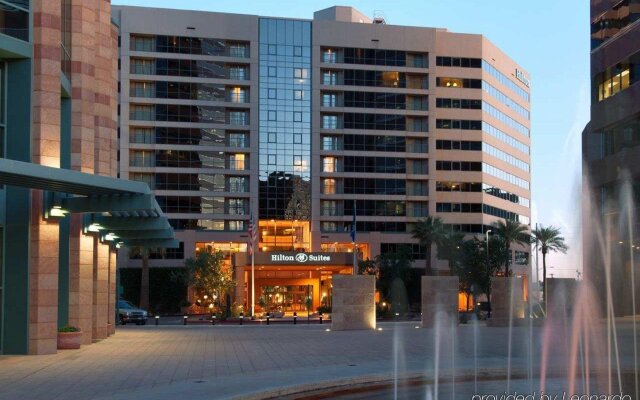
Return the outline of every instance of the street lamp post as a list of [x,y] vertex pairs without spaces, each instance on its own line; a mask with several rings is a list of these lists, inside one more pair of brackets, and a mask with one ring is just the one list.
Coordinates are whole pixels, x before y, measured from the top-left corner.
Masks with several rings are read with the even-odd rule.
[[[488,230],[487,230],[485,234],[486,240],[485,239],[486,244],[486,248],[487,268],[487,273],[489,280],[488,284],[491,285],[490,278],[490,270],[489,249],[489,234],[493,231],[490,229]],[[489,289],[487,295],[488,307],[488,316],[490,319],[491,315],[491,304],[490,295],[490,291]]]

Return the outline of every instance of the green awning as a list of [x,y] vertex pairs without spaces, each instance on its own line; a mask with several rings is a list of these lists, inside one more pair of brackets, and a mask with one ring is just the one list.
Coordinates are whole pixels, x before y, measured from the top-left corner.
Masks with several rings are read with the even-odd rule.
[[[86,216],[85,231],[99,233],[107,240],[130,246],[177,248],[179,243],[175,238],[175,234],[148,185],[142,182],[125,180],[36,164],[0,158],[0,184],[36,189],[45,191],[45,202],[48,215],[56,214],[61,217],[70,213],[80,213]],[[54,193],[61,193],[67,196],[54,195]]]

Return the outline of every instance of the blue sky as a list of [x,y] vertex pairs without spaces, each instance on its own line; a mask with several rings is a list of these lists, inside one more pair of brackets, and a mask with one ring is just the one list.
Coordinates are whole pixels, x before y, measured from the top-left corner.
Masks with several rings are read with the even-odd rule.
[[382,1],[374,0],[345,2],[296,0],[244,0],[240,1],[214,0],[113,0],[113,4],[117,4],[241,13],[269,16],[312,18],[314,11],[335,5],[350,5],[369,15],[380,9],[389,24],[443,27],[455,32],[483,34],[530,73],[532,82],[532,222],[559,226],[569,241],[571,249],[567,256],[552,255],[549,260],[554,276],[574,276],[581,259],[579,224],[580,208],[579,191],[581,168],[580,135],[589,117],[589,2],[582,0],[543,1],[521,0],[462,0]]

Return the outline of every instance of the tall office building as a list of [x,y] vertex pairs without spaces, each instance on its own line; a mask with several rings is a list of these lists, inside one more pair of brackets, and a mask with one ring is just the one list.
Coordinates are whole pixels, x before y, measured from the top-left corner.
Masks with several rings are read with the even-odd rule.
[[[158,267],[181,266],[183,260],[208,247],[224,251],[237,279],[235,302],[250,305],[251,262],[247,254],[248,224],[252,215],[258,225],[259,243],[255,258],[256,300],[268,294],[286,311],[305,309],[305,299],[310,297],[314,308],[331,300],[331,274],[352,272],[353,231],[359,258],[370,258],[405,247],[411,250],[417,268],[424,267],[429,256],[439,273],[448,273],[447,265],[411,238],[414,225],[428,214],[441,217],[449,229],[482,235],[495,220],[505,218],[530,223],[530,101],[528,73],[481,35],[451,33],[444,29],[389,25],[349,7],[332,7],[315,13],[312,20],[132,7],[113,7],[120,32],[120,177],[149,183],[182,242],[179,252],[156,254],[150,265]],[[529,248],[517,248],[513,255],[515,274],[523,274],[528,264]],[[141,261],[122,259],[121,267],[137,267]]]
[[[632,311],[632,276],[640,276],[639,264],[632,265],[632,254],[640,245],[637,240],[629,236],[629,229],[623,203],[618,202],[621,196],[620,190],[627,174],[634,192],[632,198],[636,205],[639,199],[640,165],[640,84],[640,2],[633,0],[591,0],[591,121],[583,133],[583,155],[586,163],[584,184],[585,194],[593,199],[593,213],[601,217],[600,224],[605,231],[605,238],[611,249],[608,255],[602,254],[601,247],[592,243],[594,227],[589,220],[592,216],[585,216],[584,249],[585,273],[591,275],[593,282],[604,283],[611,279],[613,297],[615,315],[629,315]],[[605,264],[611,264],[611,277],[607,278],[605,272]],[[637,214],[630,230],[637,234]],[[602,296],[606,296],[606,286],[600,286],[599,291]],[[635,303],[640,310],[640,295]],[[605,297],[600,304],[608,304]],[[636,284],[636,294],[640,286]]]

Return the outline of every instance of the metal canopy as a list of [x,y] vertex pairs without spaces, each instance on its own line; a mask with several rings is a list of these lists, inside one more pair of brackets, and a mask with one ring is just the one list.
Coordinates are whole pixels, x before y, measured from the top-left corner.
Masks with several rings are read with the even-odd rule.
[[148,186],[142,182],[131,181],[18,161],[0,158],[0,184],[22,187],[69,194],[76,196],[61,198],[56,207],[66,213],[76,213],[89,214],[94,229],[87,231],[104,233],[111,240],[130,246],[161,247],[175,248],[179,245],[173,230]]

